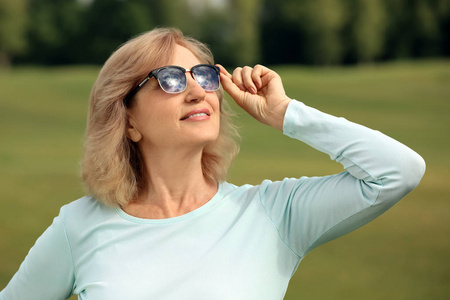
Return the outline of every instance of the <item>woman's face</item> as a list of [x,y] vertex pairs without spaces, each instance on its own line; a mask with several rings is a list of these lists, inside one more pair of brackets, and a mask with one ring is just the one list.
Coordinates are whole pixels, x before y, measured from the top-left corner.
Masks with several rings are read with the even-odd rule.
[[[187,71],[187,86],[184,92],[176,94],[170,94],[163,91],[155,78],[151,78],[149,82],[136,94],[133,105],[129,110],[129,123],[127,131],[128,137],[138,143],[140,147],[146,149],[179,150],[183,146],[187,150],[193,147],[203,147],[217,139],[220,126],[220,105],[216,92],[205,92]],[[170,65],[180,66],[187,69],[201,63],[192,52],[181,46],[177,45]]]

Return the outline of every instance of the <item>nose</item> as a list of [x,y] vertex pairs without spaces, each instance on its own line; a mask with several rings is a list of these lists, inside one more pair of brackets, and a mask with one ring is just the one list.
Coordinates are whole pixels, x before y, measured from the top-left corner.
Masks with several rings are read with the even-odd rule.
[[191,101],[199,102],[205,100],[206,95],[206,91],[200,86],[194,78],[192,74],[189,71],[189,75],[185,77],[187,77],[187,84],[186,89],[187,93],[186,100],[188,102],[193,102]]

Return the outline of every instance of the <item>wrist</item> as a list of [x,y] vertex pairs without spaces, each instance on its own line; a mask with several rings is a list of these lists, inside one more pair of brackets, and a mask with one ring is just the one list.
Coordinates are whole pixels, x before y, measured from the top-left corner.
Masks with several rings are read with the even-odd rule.
[[286,96],[283,100],[280,101],[278,105],[273,108],[271,112],[268,124],[269,125],[281,131],[283,131],[284,118],[289,104],[292,99]]

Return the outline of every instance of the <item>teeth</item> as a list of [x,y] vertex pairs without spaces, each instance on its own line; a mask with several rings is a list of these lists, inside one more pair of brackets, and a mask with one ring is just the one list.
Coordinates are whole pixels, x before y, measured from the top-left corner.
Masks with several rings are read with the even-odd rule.
[[207,114],[205,113],[196,113],[198,114],[189,115],[191,116],[187,117],[188,118],[186,119],[195,117],[200,116],[207,116]]

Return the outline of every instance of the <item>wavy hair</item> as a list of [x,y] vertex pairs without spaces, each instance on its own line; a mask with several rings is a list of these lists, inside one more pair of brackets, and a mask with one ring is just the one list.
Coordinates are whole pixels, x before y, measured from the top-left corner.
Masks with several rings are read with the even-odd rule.
[[[104,64],[91,91],[82,164],[82,177],[88,191],[98,200],[110,206],[123,206],[137,196],[144,183],[143,162],[137,144],[129,139],[126,134],[127,116],[127,110],[123,100],[129,91],[134,87],[147,75],[149,71],[168,63],[173,56],[175,45],[180,45],[188,49],[203,63],[214,64],[213,55],[206,45],[193,38],[183,35],[181,31],[173,28],[158,28],[142,34],[130,40],[117,49]],[[218,139],[204,148],[202,159],[202,168],[205,178],[213,182],[219,182],[225,180],[228,169],[233,159],[239,150],[238,140],[239,136],[235,127],[230,120],[232,112],[223,96],[223,88],[216,92],[221,105],[220,116],[220,129]]]

